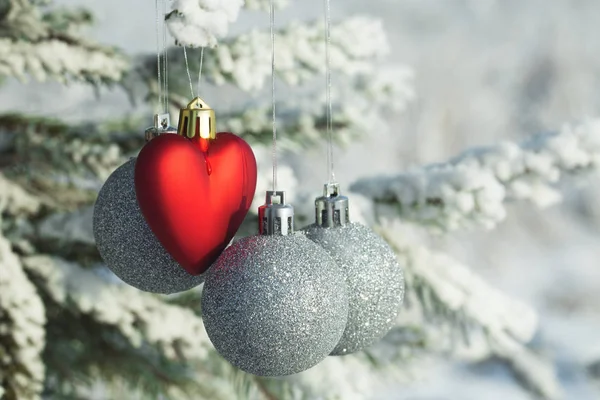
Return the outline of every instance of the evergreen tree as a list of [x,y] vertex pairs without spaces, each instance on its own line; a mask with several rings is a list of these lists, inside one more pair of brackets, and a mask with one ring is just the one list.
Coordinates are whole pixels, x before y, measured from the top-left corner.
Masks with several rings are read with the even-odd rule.
[[[490,357],[505,360],[528,388],[546,398],[556,398],[560,393],[553,365],[527,346],[537,330],[537,315],[528,307],[492,288],[458,261],[428,248],[423,232],[435,231],[448,233],[461,228],[494,227],[505,218],[507,201],[524,200],[540,207],[561,199],[554,183],[564,176],[593,171],[600,160],[600,121],[591,121],[533,138],[521,144],[510,143],[491,148],[471,150],[447,162],[419,168],[391,177],[375,177],[354,183],[352,191],[370,198],[377,212],[374,227],[395,249],[406,274],[407,292],[406,304],[396,326],[381,343],[360,354],[330,358],[308,372],[282,379],[253,377],[234,368],[217,354],[206,335],[199,312],[199,289],[172,296],[160,296],[141,292],[121,283],[102,264],[92,237],[92,204],[105,178],[144,145],[143,128],[150,123],[145,116],[77,125],[32,115],[0,114],[0,399],[85,399],[97,392],[110,399],[234,399],[367,398],[373,388],[410,377],[411,359],[448,352],[460,359],[463,350],[476,347]],[[93,23],[93,14],[83,9],[60,9],[38,0],[0,0],[0,76],[8,78],[86,82],[94,86],[121,86],[133,101],[154,104],[160,88],[156,53],[131,56],[81,37],[81,28]],[[334,125],[336,143],[343,146],[384,121],[388,112],[400,112],[412,98],[411,71],[405,66],[382,70],[379,66],[389,51],[381,22],[361,16],[335,23],[332,32],[332,65],[336,78]],[[219,48],[207,50],[203,71],[203,86],[208,92],[226,84],[235,88],[227,109],[211,104],[218,114],[219,130],[237,132],[256,149],[259,163],[268,162],[267,151],[271,138],[270,99],[266,88],[270,73],[270,36],[268,31],[252,30],[235,37],[208,36]],[[281,145],[285,152],[297,152],[320,143],[326,125],[323,80],[325,52],[321,20],[306,24],[294,23],[278,31],[277,76],[294,93],[279,102]],[[169,106],[172,116],[191,99],[182,47],[168,48]],[[239,234],[252,234],[258,217],[251,213]],[[188,49],[190,71],[199,69],[199,50]],[[247,1],[244,9],[268,10],[267,0]],[[270,184],[268,177],[259,177],[258,198]],[[293,182],[293,170],[282,169],[280,173]],[[186,15],[178,15],[183,27]],[[227,30],[219,25],[214,32]]]

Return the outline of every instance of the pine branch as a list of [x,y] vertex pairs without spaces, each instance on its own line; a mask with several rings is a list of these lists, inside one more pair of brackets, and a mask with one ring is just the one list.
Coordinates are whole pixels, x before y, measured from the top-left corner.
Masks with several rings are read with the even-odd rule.
[[244,0],[232,0],[216,2],[208,2],[204,0],[174,0],[171,6],[173,10],[165,16],[166,26],[178,45],[190,47],[215,47],[217,44],[217,39],[224,37],[227,33],[229,24],[237,20],[239,12],[244,3]]
[[[280,149],[296,152],[322,143],[326,130],[326,117],[321,107],[299,107],[282,102],[278,107],[278,120],[282,122],[282,126],[278,127],[278,132],[281,132],[281,139],[277,142]],[[239,112],[223,114],[220,118],[224,131],[241,132],[241,136],[250,142],[262,145],[269,145],[272,140],[272,111],[269,105],[256,105],[245,108]],[[364,133],[351,121],[353,116],[343,112],[337,112],[333,126],[336,133],[335,139],[338,144],[346,144]]]
[[495,352],[499,357],[506,361],[513,371],[519,381],[528,389],[545,399],[554,400],[563,398],[562,389],[558,380],[556,368],[552,360],[535,353],[529,349],[516,346],[508,346],[504,347],[496,347]]
[[36,214],[40,209],[42,205],[42,201],[38,198],[27,192],[19,185],[9,180],[0,172],[0,212],[6,213],[13,216],[30,216]]
[[127,159],[127,154],[138,151],[144,144],[142,123],[136,120],[114,121],[101,125],[84,124],[77,126],[70,126],[62,122],[47,118],[33,118],[23,115],[9,114],[0,116],[0,167],[6,175],[36,195],[60,208],[92,202],[103,181],[120,165]]
[[158,399],[162,395],[166,395],[175,387],[187,392],[197,389],[193,377],[193,369],[184,362],[168,359],[158,352],[156,348],[150,346],[134,347],[126,341],[118,330],[99,323],[89,315],[82,315],[70,309],[61,307],[46,296],[45,301],[49,308],[49,320],[47,328],[48,339],[52,345],[47,348],[44,354],[44,361],[49,368],[45,393],[53,398],[61,398],[82,393],[96,381],[100,380],[109,386],[116,386],[121,383],[127,383],[129,390],[134,390],[144,394],[144,398]]
[[[361,138],[372,129],[378,129],[385,117],[385,111],[402,111],[413,94],[406,84],[412,77],[410,71],[400,69],[387,76],[382,70],[377,78],[368,79],[364,76],[356,79],[343,86],[333,100],[333,130],[336,144],[345,146]],[[322,143],[326,134],[326,98],[324,90],[296,95],[291,99],[282,100],[278,104],[278,119],[281,123],[279,129],[282,133],[279,144],[282,149],[296,152]],[[266,103],[243,107],[241,112],[227,113],[219,118],[224,121],[225,131],[240,132],[250,143],[269,144],[272,139],[272,114],[271,105]]]
[[423,247],[408,247],[400,250],[400,254],[405,258],[406,269],[409,273],[411,282],[407,286],[419,299],[425,316],[432,322],[456,322],[456,328],[460,328],[460,323],[465,324],[467,329],[471,326],[484,328],[494,340],[500,342],[514,341],[525,343],[531,340],[537,329],[537,317],[534,311],[524,304],[491,287],[467,268],[446,255],[431,252]]
[[46,343],[44,305],[35,288],[27,278],[18,257],[12,252],[9,242],[0,235],[0,384],[0,397],[6,400],[33,399],[39,399],[42,391],[46,367],[42,360],[42,352]]
[[[391,66],[383,69],[379,64],[388,52],[387,40],[380,21],[363,18],[354,18],[335,25],[332,35],[332,69],[338,81],[333,92],[335,141],[339,144],[345,144],[373,129],[387,129],[384,123],[386,111],[402,111],[414,96],[412,85],[413,72],[405,66]],[[308,25],[295,24],[278,32],[279,51],[276,66],[278,76],[287,84],[296,88],[293,95],[278,103],[279,128],[288,149],[297,150],[321,141],[325,124],[325,93],[319,80],[324,74],[324,50],[321,21]],[[270,75],[270,37],[268,31],[255,31],[222,42],[218,49],[205,54],[203,68],[203,87],[230,84],[250,94],[264,88]],[[247,99],[249,104],[236,104],[232,110],[219,111],[217,105],[209,103],[217,110],[219,130],[230,130],[243,136],[252,144],[266,143],[272,135],[270,103],[257,103],[255,98]],[[156,56],[146,55],[137,60],[136,66],[122,84],[132,100],[141,98],[154,103],[158,92],[156,79],[157,63]],[[183,52],[180,48],[171,48],[169,52],[169,89],[170,109],[174,111],[186,106],[189,101],[190,92]],[[197,71],[199,64],[198,54],[187,51],[190,71]],[[249,96],[242,94],[240,103]]]
[[[48,326],[48,337],[54,344],[45,354],[45,362],[51,369],[49,381],[62,384],[47,388],[55,396],[69,395],[89,386],[96,378],[112,386],[107,388],[116,393],[119,386],[125,386],[128,395],[115,394],[115,398],[133,397],[133,393],[139,393],[143,398],[158,399],[166,397],[173,400],[195,398],[218,400],[228,400],[234,398],[247,398],[258,399],[255,378],[236,369],[220,357],[209,343],[201,326],[196,325],[200,317],[188,318],[191,314],[198,315],[198,304],[189,303],[183,308],[171,305],[175,303],[155,296],[144,294],[123,285],[115,286],[102,281],[99,285],[112,287],[120,292],[130,292],[136,295],[122,300],[135,303],[146,302],[146,311],[151,310],[151,314],[141,319],[141,314],[118,318],[127,321],[130,326],[144,336],[141,343],[124,332],[131,330],[118,325],[114,318],[107,319],[98,317],[99,310],[114,311],[115,304],[105,304],[104,297],[88,287],[81,288],[82,294],[93,294],[94,299],[99,305],[90,310],[88,304],[83,308],[74,300],[82,295],[70,293],[69,298],[56,301],[59,297],[49,291],[52,286],[52,282],[42,282],[39,268],[29,271],[36,285],[42,287],[46,302],[52,310]],[[92,273],[86,272],[74,280],[73,284],[82,280],[89,281],[92,275],[96,281],[100,279]],[[170,329],[177,337],[165,338],[161,331]],[[203,348],[201,353],[188,347],[191,342],[196,342],[196,349]],[[143,321],[151,321],[154,334],[146,330],[148,324]],[[179,318],[174,318],[173,312],[184,314]],[[166,351],[169,344],[173,345],[173,351]],[[68,263],[54,259],[64,266]],[[73,268],[82,271],[73,264],[69,264]],[[195,292],[196,300],[201,296]],[[64,272],[72,274],[72,270]]]
[[88,315],[98,323],[113,327],[119,331],[133,347],[139,348],[146,344],[158,347],[163,355],[170,359],[204,360],[211,346],[201,321],[192,311],[163,303],[159,297],[141,292],[125,285],[110,284],[93,271],[84,270],[75,264],[56,258],[45,256],[33,256],[22,259],[28,273],[36,277],[40,290],[44,291],[55,302],[65,307],[69,307],[84,315]]
[[84,267],[97,267],[102,261],[94,240],[93,227],[93,206],[87,206],[71,212],[56,212],[34,221],[33,227],[28,233],[26,230],[22,238],[28,241],[35,249],[37,253],[51,254],[75,262]]
[[[270,35],[268,31],[253,30],[234,38],[222,41],[217,49],[205,53],[203,68],[203,81],[218,86],[232,84],[246,92],[254,92],[264,88],[271,73]],[[332,26],[331,65],[333,73],[339,77],[376,76],[379,69],[378,63],[389,53],[389,46],[381,21],[362,17],[355,17]],[[308,25],[295,23],[277,32],[278,50],[276,64],[276,74],[288,85],[297,86],[310,80],[324,76],[325,48],[323,38],[324,33],[321,20]],[[141,88],[134,87],[132,82],[140,81],[144,89],[150,88],[149,98],[153,100],[156,95],[156,78],[157,64],[156,55],[142,56],[135,64],[134,76],[122,81],[126,88],[136,99]],[[169,48],[169,88],[172,93],[186,98],[190,95],[183,51],[180,47]],[[198,71],[200,59],[197,53],[188,51],[188,60],[191,71]],[[401,67],[398,82],[406,79],[406,67]],[[407,82],[401,82],[405,87]]]
[[[48,118],[33,118],[23,115],[9,114],[0,116],[0,168],[5,168],[9,176],[37,194],[51,195],[56,203],[72,205],[93,201],[94,192],[111,173],[126,160],[126,155],[134,156],[144,144],[142,130],[150,123],[135,117],[125,120],[96,125],[88,124],[73,126]],[[334,104],[334,125],[336,142],[341,145],[347,144],[371,129],[377,129],[387,109],[398,110],[404,107],[412,94],[406,83],[412,78],[410,71],[400,69],[388,74],[382,73],[367,82],[365,77],[356,78],[351,85],[342,87]],[[325,129],[325,97],[323,91],[299,96],[292,100],[281,102],[279,106],[279,131],[284,139],[280,143],[281,148],[294,151],[298,151],[321,142]],[[270,105],[258,103],[227,112],[217,112],[219,131],[234,131],[253,145],[268,144],[272,136],[272,127]],[[172,93],[170,97],[172,105],[176,108],[186,107],[188,101],[186,97]],[[82,193],[81,189],[88,189],[89,193]]]
[[432,165],[392,177],[374,177],[362,179],[351,186],[351,190],[368,197],[380,204],[393,207],[399,218],[445,231],[474,226],[492,228],[506,217],[506,202],[517,200],[527,200],[540,207],[551,205],[561,200],[561,195],[553,186],[564,176],[596,171],[600,162],[600,120],[596,119],[572,126],[565,126],[560,132],[538,135],[521,144],[507,143],[495,147],[472,149],[446,163]]
[[57,31],[74,35],[78,35],[81,28],[88,27],[94,23],[94,18],[92,13],[88,10],[84,8],[78,8],[70,9],[61,7],[53,9],[43,14],[42,18],[44,22]]
[[40,81],[54,79],[60,82],[75,81],[83,81],[94,84],[109,84],[119,81],[129,66],[127,59],[115,49],[86,41],[81,36],[77,28],[92,22],[91,14],[84,10],[69,12],[63,10],[49,11],[44,14],[34,2],[25,0],[8,0],[8,7],[0,18],[0,76],[11,76],[25,81],[28,74]]
[[302,399],[308,400],[317,398],[322,399],[346,399],[359,400],[372,398],[375,391],[381,391],[386,387],[397,386],[399,382],[408,381],[407,366],[387,365],[385,369],[379,369],[364,360],[360,353],[342,357],[329,357],[314,367],[302,373],[278,379],[262,379],[263,383],[267,389],[276,399]]
[[[63,393],[69,393],[99,378],[109,382],[127,381],[135,385],[147,395],[168,394],[169,398],[179,398],[174,393],[183,390],[187,393],[213,393],[216,389],[213,383],[198,378],[197,374],[214,376],[207,366],[214,357],[212,346],[204,330],[201,319],[191,310],[167,304],[160,297],[141,292],[122,284],[111,284],[94,271],[84,270],[75,264],[47,256],[31,256],[22,259],[27,272],[45,298],[45,303],[52,305],[49,321],[48,334],[56,345],[46,353],[46,362],[56,381],[65,383],[68,387],[52,387],[48,388]],[[79,365],[75,372],[72,365]]]
[[478,333],[482,334],[492,354],[506,360],[517,376],[527,388],[538,393],[547,399],[556,399],[560,397],[560,388],[553,365],[547,360],[533,353],[526,345],[533,337],[537,329],[537,317],[534,311],[524,304],[494,289],[458,262],[447,255],[432,252],[422,247],[417,247],[404,244],[397,238],[381,232],[396,251],[404,268],[407,292],[406,296],[412,308],[418,307],[424,316],[426,324],[432,327],[438,336],[442,332],[450,338],[452,349],[460,348],[458,341],[470,348]]

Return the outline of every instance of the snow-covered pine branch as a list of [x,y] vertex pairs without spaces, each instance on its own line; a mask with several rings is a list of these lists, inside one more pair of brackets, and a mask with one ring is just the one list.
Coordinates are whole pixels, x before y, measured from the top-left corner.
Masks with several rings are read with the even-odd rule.
[[[48,200],[52,199],[63,206],[70,206],[91,201],[101,183],[120,165],[126,160],[128,155],[137,153],[143,145],[144,141],[140,126],[144,126],[142,121],[113,121],[103,124],[84,124],[77,126],[71,126],[57,120],[46,118],[33,118],[21,115],[0,115],[0,165],[5,175],[27,189],[35,188],[35,192],[44,191],[44,199]],[[89,194],[82,193],[81,189],[94,190]]]
[[36,278],[38,289],[50,297],[55,303],[92,318],[99,324],[114,326],[133,347],[139,347],[147,344],[158,347],[167,358],[174,359],[181,357],[191,360],[203,360],[207,355],[207,350],[212,348],[201,321],[191,310],[166,304],[159,297],[136,290],[126,285],[110,283],[99,275],[89,270],[85,270],[77,265],[58,258],[42,255],[23,257],[23,264],[27,272]]
[[[0,234],[0,388],[0,398],[15,399],[41,399],[46,368],[42,359],[42,352],[45,346],[46,340],[45,328],[46,320],[44,303],[38,294],[35,287],[28,279],[16,254],[12,251],[10,243]],[[4,193],[0,187],[0,193]]]
[[361,354],[353,354],[342,357],[329,357],[314,367],[301,373],[279,379],[265,380],[265,383],[275,399],[329,399],[362,400],[373,398],[373,392],[384,393],[386,387],[392,388],[400,382],[414,380],[409,377],[411,368],[403,365],[386,364],[384,369],[372,364]]
[[[11,168],[18,166],[21,173],[27,174],[29,181],[42,179],[44,186],[60,184],[65,176],[73,183],[85,181],[88,187],[97,186],[106,179],[113,170],[124,162],[128,156],[134,156],[145,143],[140,127],[151,122],[135,120],[111,121],[106,124],[70,126],[56,120],[41,118],[33,119],[19,115],[0,116],[0,167]],[[411,70],[399,68],[393,71],[383,70],[371,79],[366,77],[346,77],[349,81],[334,97],[334,127],[336,131],[335,141],[342,146],[380,124],[386,110],[401,111],[412,97]],[[279,130],[282,134],[281,147],[295,152],[321,142],[325,124],[325,93],[320,90],[281,101],[279,108]],[[217,110],[219,131],[234,131],[254,146],[271,141],[272,129],[270,103],[264,102],[225,112]],[[190,99],[172,92],[170,97],[173,104],[183,108]],[[69,195],[63,191],[53,191],[55,195]],[[14,174],[21,174],[13,169]],[[64,177],[57,180],[56,176]]]
[[[48,351],[45,359],[48,369],[50,390],[63,394],[87,387],[90,381],[101,379],[105,382],[113,384],[127,382],[145,398],[160,393],[169,398],[178,399],[189,398],[190,391],[211,397],[208,393],[215,391],[215,378],[206,365],[214,350],[206,334],[200,317],[191,309],[168,304],[161,297],[136,290],[126,285],[117,283],[100,270],[88,270],[60,258],[43,255],[35,255],[22,258],[25,272],[46,300],[46,306],[52,310],[47,325],[54,345]],[[70,344],[73,340],[82,342],[82,351]],[[65,382],[67,386],[53,387],[53,383]],[[69,330],[63,331],[65,324],[69,326]],[[60,328],[57,332],[52,327]]]
[[[271,70],[271,48],[269,31],[255,29],[236,37],[220,41],[217,49],[205,51],[202,76],[205,81],[215,85],[232,84],[244,91],[249,92],[260,90],[270,78]],[[332,25],[331,58],[332,72],[337,76],[374,76],[380,68],[378,64],[389,52],[389,45],[381,20],[364,17],[354,17]],[[324,76],[325,53],[323,25],[320,20],[309,24],[293,23],[277,31],[276,72],[288,85],[298,85],[312,79]],[[169,50],[170,82],[169,90],[185,97],[189,97],[189,84],[185,67],[184,54],[181,48],[174,47]],[[152,56],[148,55],[140,59],[135,69],[145,86],[151,90],[150,97],[154,98],[157,90],[155,86],[157,65],[156,55]],[[199,50],[188,51],[190,71],[198,71],[200,61]],[[405,85],[406,67],[397,68],[399,75],[398,82]]]
[[169,31],[176,41],[176,45],[191,47],[215,47],[219,38],[223,37],[227,34],[229,24],[237,20],[240,10],[244,4],[244,0],[223,0],[219,1],[203,0],[174,0],[171,5],[172,9],[165,17],[166,24]]
[[[104,348],[97,352],[84,352],[77,361],[79,369],[76,373],[82,382],[100,378],[117,384],[123,381],[134,385],[131,392],[137,392],[144,398],[160,393],[171,399],[189,399],[191,394],[218,400],[227,400],[233,398],[267,398],[258,394],[260,389],[255,378],[221,362],[207,336],[201,319],[192,309],[171,304],[162,297],[138,291],[126,285],[108,281],[99,270],[86,270],[75,264],[56,257],[38,255],[23,258],[23,264],[39,291],[50,299],[49,306],[58,308],[60,321],[49,320],[49,324],[64,324],[66,318],[71,318],[76,325],[78,320],[89,320],[86,326],[106,332],[101,344]],[[73,365],[66,365],[70,359],[56,354],[46,360],[50,375],[71,383],[77,383],[77,376],[61,377],[60,374]],[[55,341],[51,353],[57,353],[65,346]],[[69,340],[69,336],[62,333],[56,340]],[[155,357],[165,357],[163,362]],[[101,333],[95,332],[96,336],[101,337]],[[196,292],[196,300],[201,296]],[[83,331],[84,336],[90,332]]]
[[[537,329],[537,316],[531,308],[493,288],[459,262],[444,254],[432,252],[423,247],[410,246],[398,250],[399,257],[407,272],[407,291],[411,291],[413,296],[417,298],[419,306],[427,320],[456,323],[455,328],[469,334],[470,328],[481,328],[489,338],[498,343],[526,343],[531,340]],[[449,321],[444,317],[455,314]]]
[[115,82],[120,80],[129,67],[128,60],[115,49],[98,45],[82,39],[75,28],[92,20],[86,12],[72,13],[56,11],[43,14],[31,0],[8,0],[6,13],[0,16],[0,50],[0,76],[9,76],[24,80],[29,75],[38,80],[54,79],[61,82],[72,81],[86,81],[94,84]]
[[[409,307],[416,307],[424,317],[424,321],[444,343],[451,339],[450,348],[459,348],[457,341],[463,342],[466,347],[471,346],[478,335],[482,335],[488,348],[488,352],[506,361],[527,387],[548,399],[557,399],[560,394],[560,387],[552,362],[533,353],[525,346],[533,337],[537,330],[538,320],[536,313],[527,305],[495,289],[469,270],[469,268],[447,255],[431,251],[421,246],[409,245],[394,235],[381,231],[386,239],[395,249],[404,268],[407,291],[406,296]],[[448,328],[440,331],[440,327]]]
[[[401,111],[412,98],[412,93],[409,82],[412,76],[407,70],[404,79],[386,80],[385,73],[373,78],[373,85],[367,89],[363,85],[363,79],[349,80],[333,99],[333,128],[335,132],[334,141],[343,146],[364,135],[370,129],[380,126],[385,110]],[[326,125],[325,104],[326,106],[325,92],[318,91],[285,99],[278,103],[278,118],[281,122],[281,149],[296,151],[322,143]],[[237,112],[223,114],[219,119],[225,131],[238,132],[252,143],[267,143],[271,140],[272,130],[272,110],[269,102],[244,108]],[[393,76],[398,78],[402,69]]]
[[[165,16],[166,24],[177,45],[195,48],[204,47],[214,47],[218,45],[219,40],[227,35],[229,25],[237,20],[241,7],[251,10],[269,11],[271,3],[267,0],[223,0],[218,2],[207,0],[175,0],[171,6],[171,11]],[[275,0],[274,5],[277,10],[288,6],[289,0]]]
[[561,194],[554,186],[562,176],[597,170],[600,160],[600,119],[591,119],[575,125],[566,125],[558,132],[537,135],[520,144],[506,143],[493,147],[472,149],[445,163],[418,168],[396,176],[364,178],[353,184],[351,190],[370,198],[379,204],[391,205],[400,218],[444,231],[473,226],[492,228],[506,217],[505,203],[514,200],[527,200],[540,207],[549,206],[561,200]]
[[42,205],[42,201],[31,194],[26,192],[21,186],[9,180],[0,171],[0,212],[5,212],[13,216],[28,216],[37,213]]

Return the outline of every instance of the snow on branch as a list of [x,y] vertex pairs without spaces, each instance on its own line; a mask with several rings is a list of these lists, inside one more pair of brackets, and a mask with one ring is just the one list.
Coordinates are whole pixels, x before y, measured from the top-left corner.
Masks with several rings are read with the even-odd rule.
[[[407,78],[400,87],[392,86],[399,81],[388,84],[384,83],[384,78],[380,77],[381,86],[372,86],[367,94],[359,82],[348,82],[333,100],[333,128],[335,132],[334,139],[339,146],[347,145],[355,139],[364,135],[368,130],[381,124],[386,110],[401,111],[412,98]],[[298,151],[322,143],[326,125],[326,103],[324,93],[316,91],[309,94],[296,96],[282,100],[278,104],[278,118],[281,124],[280,130],[283,134],[280,142],[282,148],[293,151]],[[271,139],[272,131],[272,110],[267,101],[232,112],[219,114],[219,123],[224,131],[237,132],[252,143],[268,144]]]
[[[80,186],[83,181],[83,189],[95,189],[120,165],[126,160],[128,154],[139,149],[144,143],[139,121],[134,123],[114,121],[104,124],[86,124],[71,126],[50,118],[34,118],[24,115],[0,115],[0,168],[6,168],[12,178],[20,178],[18,183],[25,187],[37,187],[37,191],[46,189],[44,199],[69,202],[87,200],[66,188],[70,185]],[[56,190],[56,186],[62,186],[63,190]]]
[[492,287],[459,262],[444,254],[432,252],[423,247],[407,247],[399,250],[399,255],[403,259],[411,279],[411,284],[406,286],[416,294],[426,316],[433,320],[442,315],[440,307],[445,308],[448,313],[462,314],[465,324],[483,328],[487,335],[498,343],[525,343],[531,340],[537,329],[537,316],[531,308]]
[[351,190],[370,198],[378,203],[394,206],[399,218],[443,230],[451,230],[473,226],[492,228],[506,217],[505,203],[514,200],[527,200],[540,207],[549,206],[561,200],[561,195],[554,186],[564,175],[596,171],[600,162],[600,119],[594,119],[572,126],[565,126],[560,132],[537,135],[521,144],[506,143],[493,147],[471,149],[446,163],[432,165],[390,177],[372,177],[359,180],[351,186]]
[[[207,57],[206,67],[217,85],[231,81],[244,91],[251,91],[261,89],[271,74],[270,34],[266,31],[254,30],[246,34],[240,36],[215,50],[214,55]],[[333,26],[331,34],[331,67],[334,72],[350,75],[366,74],[374,71],[377,61],[389,53],[389,46],[381,21],[363,17],[353,17]],[[323,26],[320,21],[309,25],[297,23],[293,23],[277,33],[275,61],[278,75],[288,84],[296,85],[324,72],[325,64],[325,51]]]
[[224,37],[227,33],[229,24],[237,20],[240,10],[244,4],[244,0],[223,0],[219,1],[209,0],[174,0],[172,3],[172,11],[166,15],[165,20],[170,33],[175,39],[177,45],[191,47],[215,47],[217,44],[217,39]]
[[0,398],[3,392],[6,398],[19,399],[40,399],[45,377],[45,366],[42,360],[42,354],[45,344],[45,327],[46,319],[44,305],[35,288],[24,273],[21,263],[16,255],[12,252],[10,244],[5,238],[0,235]]
[[0,17],[0,76],[10,76],[25,81],[28,74],[41,81],[55,79],[64,82],[69,80],[84,81],[96,84],[119,81],[129,67],[129,63],[124,56],[114,49],[88,42],[81,38],[77,28],[90,22],[92,17],[86,12],[72,13],[53,11],[42,13],[38,4],[25,0],[20,1],[10,0],[8,4],[8,11]]
[[49,39],[34,43],[23,41],[16,41],[9,39],[0,39],[0,75],[12,76],[25,82],[27,74],[33,76],[36,80],[43,81],[50,79],[55,79],[61,82],[72,80],[76,81],[80,80],[95,83],[119,81],[128,67],[127,61],[115,52],[95,47],[86,46],[82,44],[59,39]]
[[[333,97],[333,127],[335,132],[334,139],[336,143],[343,146],[362,136],[371,129],[385,129],[385,111],[401,112],[414,97],[412,84],[413,72],[402,65],[392,68],[379,70],[368,76],[350,76],[340,77],[340,85]],[[323,88],[287,97],[278,102],[278,119],[280,123],[279,129],[282,133],[281,147],[295,152],[322,143],[326,125],[326,96]],[[252,144],[263,144],[270,143],[272,136],[272,112],[270,102],[263,101],[241,106],[237,109],[225,112],[218,112],[218,130],[236,132]],[[176,108],[184,107],[189,101],[188,86],[181,87],[183,95],[171,93],[170,98]]]
[[28,193],[19,185],[9,180],[0,172],[0,211],[5,211],[12,215],[30,215],[38,212],[42,204],[41,200]]
[[526,348],[521,348],[514,346],[503,347],[499,346],[494,349],[496,354],[508,363],[523,385],[528,389],[538,394],[544,399],[557,400],[562,398],[562,390],[557,376],[557,372],[552,361],[541,356]]
[[[214,85],[232,84],[244,91],[249,92],[260,90],[271,76],[271,44],[269,31],[255,29],[234,38],[223,40],[215,50],[204,51],[203,78]],[[333,25],[331,36],[331,64],[334,75],[355,76],[360,75],[375,76],[380,67],[379,63],[389,52],[389,45],[381,20],[364,17],[354,17]],[[290,85],[297,85],[319,76],[324,77],[325,59],[325,50],[323,25],[320,20],[309,24],[294,22],[277,32],[276,68],[277,76]],[[170,91],[180,95],[189,96],[189,83],[186,75],[183,49],[173,47],[169,50],[170,82]],[[155,91],[157,63],[156,55],[142,57],[136,69],[137,73],[151,91]],[[200,60],[199,49],[194,52],[188,50],[189,66],[192,71],[198,71]],[[406,67],[398,68],[400,74],[399,81],[403,83]]]
[[367,362],[362,354],[354,354],[343,357],[328,357],[316,366],[304,372],[268,382],[269,392],[279,399],[295,398],[290,393],[302,393],[306,399],[329,399],[362,400],[373,398],[373,392],[382,392],[384,388],[398,387],[398,382],[409,381],[407,370],[410,366],[404,365],[400,366],[392,364],[386,364],[384,369]]
[[525,346],[533,337],[537,330],[538,320],[535,311],[523,303],[495,289],[473,273],[465,266],[447,255],[430,251],[424,247],[406,244],[400,239],[385,232],[381,232],[397,252],[401,264],[405,266],[405,277],[407,284],[407,297],[415,299],[426,321],[438,331],[441,326],[449,326],[456,349],[456,338],[460,337],[469,348],[478,332],[482,333],[490,352],[508,363],[524,384],[530,389],[549,399],[557,399],[560,394],[560,388],[554,368],[551,362],[533,353]]
[[207,357],[207,353],[212,347],[200,319],[189,309],[167,304],[156,296],[141,292],[125,285],[111,284],[95,273],[58,258],[46,256],[33,256],[22,259],[27,272],[37,278],[36,283],[54,302],[66,308],[73,307],[78,313],[91,317],[99,324],[115,327],[133,347],[138,348],[146,344],[159,348],[164,355],[170,359],[181,358],[192,360],[202,360]]

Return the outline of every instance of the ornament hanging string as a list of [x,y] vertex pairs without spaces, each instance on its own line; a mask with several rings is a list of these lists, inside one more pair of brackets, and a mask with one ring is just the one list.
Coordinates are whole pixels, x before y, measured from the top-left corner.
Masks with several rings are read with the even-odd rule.
[[[192,80],[189,65],[186,47],[184,45],[183,49],[187,75],[188,77],[192,98],[195,98],[194,93]],[[202,47],[201,52],[199,68],[198,74],[197,91],[197,96],[195,97],[200,97],[200,90],[202,73],[203,65],[204,51],[204,47]]]
[[168,106],[169,102],[168,93],[168,52],[166,26],[162,17],[166,14],[166,2],[163,0],[155,0],[156,20],[156,41],[157,63],[157,94],[158,110],[157,114],[164,113],[168,113]]
[[156,26],[156,40],[157,62],[157,97],[158,110],[157,114],[159,114],[163,106],[162,89],[163,84],[161,74],[161,64],[160,31],[160,15],[159,0],[155,0]]
[[204,47],[201,48],[200,62],[198,75],[197,90],[197,97],[200,97],[200,91],[202,74],[203,66],[204,51]]
[[167,42],[167,27],[162,17],[167,13],[167,3],[163,0],[155,0],[154,4],[156,11],[156,67],[157,95],[158,109],[157,114],[165,113],[166,115],[169,111],[169,75],[168,64],[169,56]]
[[[158,100],[158,114],[168,112],[168,82],[167,61],[166,26],[164,23],[164,19],[161,19],[161,15],[164,15],[166,11],[166,4],[164,0],[155,0],[156,16],[156,39],[157,61],[157,82],[158,86],[157,90]],[[162,40],[162,50],[161,47],[161,38]],[[161,27],[162,29],[162,38],[161,35]]]
[[332,86],[331,69],[330,49],[331,45],[331,13],[330,0],[325,0],[325,42],[326,64],[326,104],[327,108],[326,115],[326,128],[328,139],[327,161],[328,165],[328,175],[329,183],[335,183],[334,161],[333,152],[333,129],[332,106],[332,99],[331,90]]
[[187,47],[183,46],[184,57],[185,61],[187,75],[188,77],[191,95],[192,98],[194,98],[194,93],[192,81],[190,71],[187,54],[186,48]]
[[273,176],[273,192],[275,192],[277,188],[277,139],[276,116],[275,84],[275,14],[274,0],[270,0],[270,29],[272,50],[271,57],[272,88],[272,127],[273,131],[272,150]]
[[165,0],[161,0],[163,4],[163,28],[162,32],[163,36],[163,66],[164,92],[163,96],[164,102],[164,112],[168,114],[169,104],[169,90],[168,67],[168,56],[167,33],[167,29],[166,25],[164,21],[164,17],[167,13],[167,4]]

